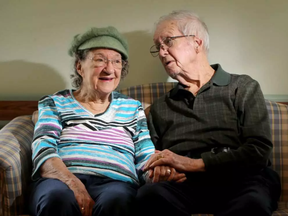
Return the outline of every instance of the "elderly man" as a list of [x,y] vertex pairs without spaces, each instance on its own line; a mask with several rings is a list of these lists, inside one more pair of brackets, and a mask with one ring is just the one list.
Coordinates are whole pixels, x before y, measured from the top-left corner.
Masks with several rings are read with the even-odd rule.
[[270,163],[269,156],[272,150],[270,135],[269,120],[263,95],[258,82],[246,75],[231,74],[223,70],[219,64],[210,65],[207,59],[207,55],[209,47],[209,36],[206,24],[196,15],[188,11],[177,11],[161,18],[156,27],[154,38],[155,45],[149,50],[154,57],[158,56],[169,76],[179,81],[177,86],[151,106],[149,117],[149,126],[152,139],[158,152],[153,155],[146,164],[145,170],[150,170],[150,176],[156,175],[165,176],[165,173],[155,173],[155,168],[166,166],[166,176],[171,175],[176,171],[185,173],[187,179],[182,182],[169,181],[172,177],[170,176],[166,182],[153,179],[153,183],[144,185],[139,189],[137,197],[141,215],[187,216],[196,213],[211,213],[218,216],[270,216],[277,207],[277,201],[280,195],[280,183],[278,174],[269,168]]

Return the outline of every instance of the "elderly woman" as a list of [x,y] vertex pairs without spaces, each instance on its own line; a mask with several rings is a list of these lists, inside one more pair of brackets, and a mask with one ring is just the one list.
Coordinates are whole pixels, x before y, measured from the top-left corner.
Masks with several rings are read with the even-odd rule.
[[81,35],[75,35],[69,54],[75,58],[75,72],[73,76],[76,90],[62,90],[52,95],[46,96],[39,101],[39,118],[36,125],[32,149],[33,170],[32,177],[30,209],[32,215],[45,215],[54,216],[58,215],[77,216],[103,215],[108,216],[119,215],[133,215],[133,204],[139,183],[142,177],[139,173],[154,150],[154,146],[150,139],[145,116],[141,103],[114,91],[122,78],[128,73],[128,53],[127,42],[113,26],[105,28],[93,28]]

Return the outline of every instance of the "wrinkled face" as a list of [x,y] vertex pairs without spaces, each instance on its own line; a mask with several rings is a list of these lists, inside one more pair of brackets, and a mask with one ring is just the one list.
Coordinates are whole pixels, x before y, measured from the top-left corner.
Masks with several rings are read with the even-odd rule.
[[110,95],[111,92],[116,89],[119,84],[121,78],[122,64],[122,59],[121,54],[116,51],[109,49],[94,49],[88,53],[86,59],[78,63],[77,68],[78,73],[83,79],[81,88],[89,89],[89,91],[96,91],[101,95],[105,96],[106,95]]
[[159,58],[169,76],[177,79],[177,75],[183,72],[188,70],[189,66],[195,61],[196,55],[195,49],[196,43],[195,45],[194,37],[186,37],[178,38],[173,40],[173,46],[169,47],[162,43],[167,37],[171,37],[183,35],[178,29],[175,21],[165,21],[159,25],[156,30],[153,39],[155,44],[157,45],[161,44],[159,54]]

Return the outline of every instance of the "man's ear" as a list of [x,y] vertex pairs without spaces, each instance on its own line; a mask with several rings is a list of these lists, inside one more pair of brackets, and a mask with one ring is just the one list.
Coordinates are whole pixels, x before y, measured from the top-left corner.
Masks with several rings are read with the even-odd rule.
[[194,40],[197,46],[199,47],[203,45],[203,41],[199,38],[198,37],[194,37]]
[[199,50],[203,50],[203,42],[200,38],[196,37],[194,37],[195,48],[195,52],[198,53],[201,51]]

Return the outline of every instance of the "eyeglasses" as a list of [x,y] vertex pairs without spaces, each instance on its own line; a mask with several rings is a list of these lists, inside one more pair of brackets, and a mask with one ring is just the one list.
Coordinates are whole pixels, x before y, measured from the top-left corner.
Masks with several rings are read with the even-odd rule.
[[178,38],[187,37],[193,36],[193,37],[196,35],[183,35],[179,36],[167,37],[163,40],[163,42],[152,46],[150,49],[150,52],[153,57],[157,57],[159,54],[159,52],[162,47],[162,49],[164,48],[163,45],[164,44],[169,48],[173,46],[173,41]]
[[102,67],[107,66],[108,62],[110,61],[115,69],[121,69],[125,66],[127,62],[121,59],[116,59],[112,60],[101,57],[88,57],[88,59],[92,60],[94,68],[95,67]]

